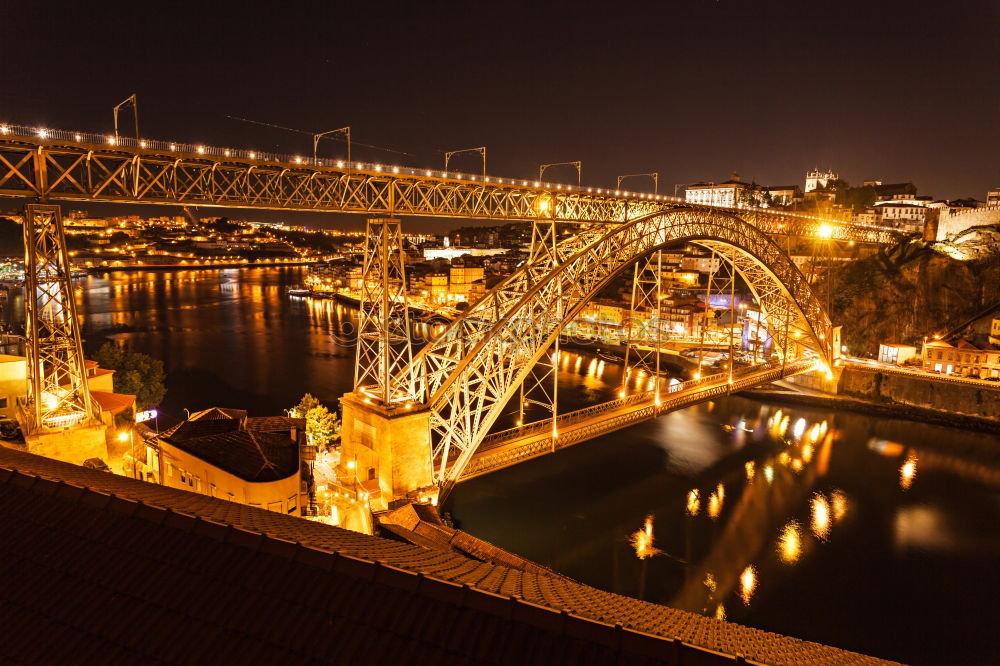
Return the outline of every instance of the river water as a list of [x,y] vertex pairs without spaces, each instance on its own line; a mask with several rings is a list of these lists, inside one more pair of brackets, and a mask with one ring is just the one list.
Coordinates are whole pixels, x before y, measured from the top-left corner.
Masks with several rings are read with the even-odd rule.
[[[996,626],[1000,593],[1000,440],[992,436],[852,413],[787,406],[734,397],[683,410],[460,485],[445,506],[463,529],[585,583],[765,629],[898,660],[927,663],[996,661],[1000,648]],[[250,409],[252,414],[278,414],[308,391],[330,404],[353,384],[353,349],[331,341],[354,312],[334,302],[289,298],[284,288],[301,282],[301,267],[99,274],[77,283],[88,352],[110,337],[163,360],[169,372],[161,426],[183,417],[183,412],[215,405]],[[560,360],[560,411],[611,398],[621,381],[621,368],[590,355],[565,352]],[[961,452],[993,447],[993,466]],[[641,560],[634,542],[639,531],[646,542]],[[647,520],[653,543],[645,539]]]

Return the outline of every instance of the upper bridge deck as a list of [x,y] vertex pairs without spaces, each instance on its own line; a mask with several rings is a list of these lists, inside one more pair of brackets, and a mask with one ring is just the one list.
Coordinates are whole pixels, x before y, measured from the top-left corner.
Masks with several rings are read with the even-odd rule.
[[251,150],[0,124],[0,196],[25,197],[41,200],[89,201],[355,213],[395,216],[401,215],[510,221],[544,218],[573,223],[618,223],[675,209],[701,209],[738,215],[768,233],[829,238],[862,243],[892,244],[901,236],[897,229],[768,208],[697,205],[663,194],[462,173],[397,165],[270,153]]

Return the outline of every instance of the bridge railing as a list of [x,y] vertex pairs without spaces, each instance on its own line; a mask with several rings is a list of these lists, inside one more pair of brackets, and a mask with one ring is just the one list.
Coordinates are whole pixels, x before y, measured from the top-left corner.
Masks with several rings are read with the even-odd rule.
[[924,370],[910,369],[901,367],[873,366],[864,363],[848,360],[845,365],[857,370],[865,372],[891,374],[895,375],[921,378],[930,381],[946,383],[967,385],[996,390],[1000,390],[1000,383],[981,378],[950,375],[929,372]]
[[[766,363],[747,368],[735,374],[731,384],[727,373],[712,376],[714,381],[702,382],[686,391],[678,391],[668,396],[661,396],[660,403],[654,404],[652,391],[635,394],[636,402],[635,409],[616,414],[610,406],[619,402],[605,403],[568,414],[575,417],[579,412],[608,413],[608,417],[570,430],[556,438],[542,428],[535,434],[540,436],[521,439],[519,433],[509,434],[510,439],[495,442],[489,447],[480,447],[479,452],[487,455],[475,457],[462,475],[463,480],[493,471],[609,433],[672,410],[689,406],[703,400],[723,396],[764,382],[768,382],[815,367],[815,359],[805,358],[786,363]],[[501,444],[514,444],[504,449]],[[574,418],[574,422],[588,420]],[[569,425],[562,422],[560,417],[560,425]]]
[[[573,411],[557,416],[556,430],[573,425],[597,415],[617,410],[626,407],[644,404],[656,400],[656,391],[643,391]],[[511,439],[526,437],[552,432],[552,417],[535,422],[499,431],[486,435],[477,450],[483,451],[496,447]],[[705,376],[666,386],[661,393],[661,399],[668,400],[674,396],[679,396],[709,385],[713,386],[728,383],[729,375],[725,372]],[[781,362],[766,362],[733,371],[734,386],[739,385],[741,390],[743,382],[737,380],[771,371],[781,371]],[[814,359],[805,359],[789,363],[786,371],[798,371],[801,366],[814,364]]]
[[394,175],[407,175],[529,187],[551,190],[629,197],[680,203],[684,198],[665,195],[536,181],[529,179],[506,178],[486,175],[362,161],[281,153],[158,140],[110,134],[79,132],[0,123],[0,137],[19,137],[55,142],[67,142],[102,146],[109,150],[139,150],[228,159],[250,160],[296,166],[310,166],[349,171],[382,172]]

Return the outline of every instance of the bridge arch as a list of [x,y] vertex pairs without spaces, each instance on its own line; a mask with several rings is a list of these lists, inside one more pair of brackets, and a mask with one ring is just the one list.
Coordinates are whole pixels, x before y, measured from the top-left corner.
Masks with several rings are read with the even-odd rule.
[[439,338],[432,341],[417,354],[409,368],[394,379],[400,387],[412,381],[419,394],[411,397],[429,407],[432,457],[436,463],[434,477],[439,484],[456,479],[528,372],[552,344],[564,326],[610,281],[648,253],[688,241],[714,250],[733,265],[754,293],[779,349],[791,345],[829,367],[836,357],[833,329],[828,317],[804,276],[775,241],[755,226],[730,212],[707,209],[680,209],[642,216],[625,223],[591,227],[554,246],[552,254],[536,256],[452,323]]

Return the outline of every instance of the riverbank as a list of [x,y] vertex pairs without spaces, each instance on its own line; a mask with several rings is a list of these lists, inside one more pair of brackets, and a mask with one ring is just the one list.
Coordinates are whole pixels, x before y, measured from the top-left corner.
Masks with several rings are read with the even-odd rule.
[[839,409],[878,416],[903,419],[924,423],[981,432],[1000,434],[1000,423],[990,419],[897,403],[876,402],[869,400],[840,395],[824,395],[787,388],[758,388],[744,391],[739,394],[745,397],[770,402]]
[[113,272],[160,271],[205,270],[241,268],[259,268],[296,267],[312,265],[318,262],[312,261],[276,262],[257,262],[251,263],[239,262],[204,264],[156,264],[109,266],[98,266],[86,268],[88,274],[97,274]]

